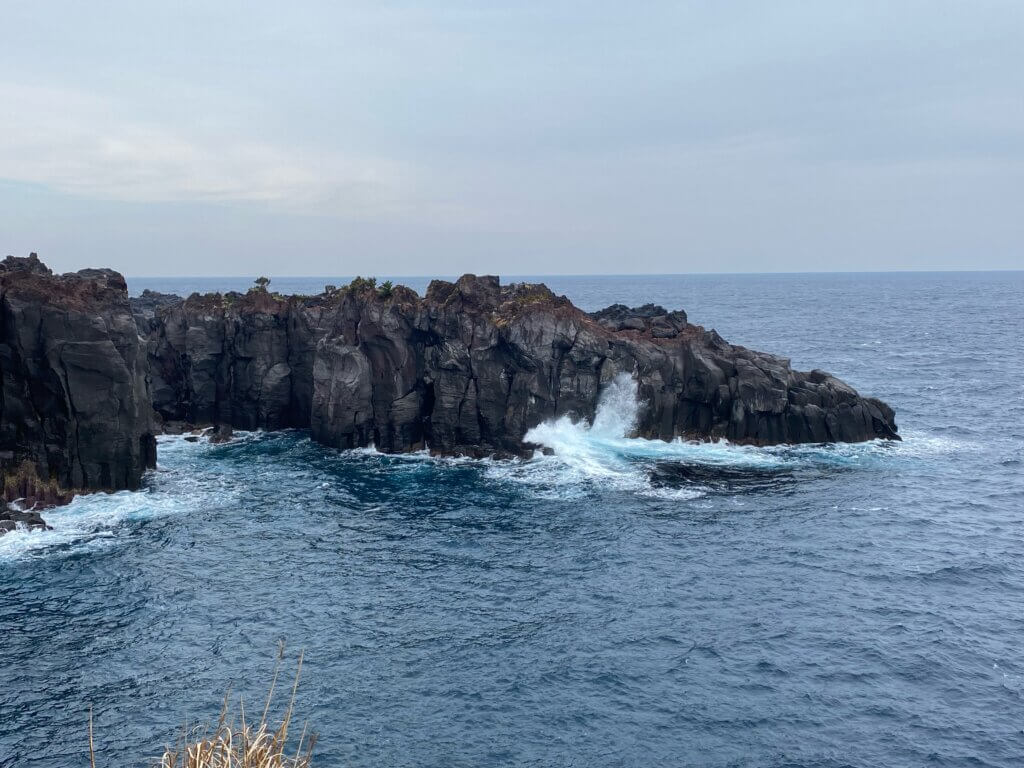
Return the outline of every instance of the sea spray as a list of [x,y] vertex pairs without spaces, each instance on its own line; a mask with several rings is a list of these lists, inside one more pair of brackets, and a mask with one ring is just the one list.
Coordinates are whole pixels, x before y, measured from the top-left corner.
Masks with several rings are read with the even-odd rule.
[[618,438],[629,437],[635,429],[640,405],[637,384],[628,373],[618,373],[601,393],[593,424],[590,430],[594,435],[610,438]]
[[[489,476],[497,480],[506,480],[531,487],[533,492],[545,498],[573,498],[612,489],[660,499],[683,500],[703,495],[710,489],[697,485],[674,487],[651,481],[653,468],[668,465],[720,469],[733,475],[737,472],[786,472],[856,466],[934,452],[937,446],[910,433],[904,443],[881,441],[847,444],[756,447],[732,444],[724,440],[715,442],[682,440],[666,441],[633,437],[640,408],[637,383],[627,374],[618,374],[602,391],[593,422],[566,416],[544,422],[526,433],[525,440],[549,448],[551,455],[536,454],[532,461],[514,464],[500,463],[490,467]],[[724,482],[715,484],[720,488],[730,485]]]
[[526,442],[536,443],[552,449],[556,457],[575,466],[588,476],[607,476],[621,474],[623,468],[617,458],[616,442],[624,439],[634,429],[639,406],[636,385],[627,374],[618,374],[607,386],[600,396],[593,425],[582,419],[574,419],[568,415],[541,424],[528,431],[524,438]]
[[711,493],[743,493],[759,473],[786,473],[798,478],[841,469],[883,470],[898,463],[928,463],[944,455],[979,451],[979,445],[908,429],[903,443],[880,441],[853,444],[752,447],[721,442],[665,441],[632,437],[640,407],[636,383],[623,374],[606,384],[592,423],[565,417],[544,422],[528,432],[526,439],[552,449],[553,455],[538,454],[530,461],[503,461],[437,457],[424,453],[389,455],[370,449],[334,451],[315,444],[301,430],[278,433],[238,432],[234,441],[223,446],[189,442],[182,436],[160,437],[160,469],[147,475],[144,490],[80,496],[68,506],[45,511],[44,517],[54,530],[18,530],[0,538],[0,564],[31,557],[106,549],[123,541],[143,520],[225,510],[251,494],[250,484],[237,474],[237,461],[260,464],[262,473],[278,474],[293,455],[301,455],[303,471],[289,470],[288,481],[302,480],[322,494],[325,509],[340,504],[359,504],[368,487],[382,499],[405,484],[414,489],[419,483],[458,482],[457,477],[481,477],[492,491],[507,490],[526,501],[599,498],[610,492],[661,502],[682,502]]
[[550,448],[552,456],[536,455],[534,460],[518,466],[497,468],[491,473],[533,487],[541,496],[571,498],[608,489],[661,497],[667,493],[674,499],[692,498],[703,494],[700,489],[661,489],[652,486],[649,477],[650,462],[636,459],[651,458],[671,449],[669,443],[632,438],[641,404],[636,383],[628,374],[620,373],[606,385],[600,396],[593,423],[565,416],[541,424],[527,432],[525,440]]

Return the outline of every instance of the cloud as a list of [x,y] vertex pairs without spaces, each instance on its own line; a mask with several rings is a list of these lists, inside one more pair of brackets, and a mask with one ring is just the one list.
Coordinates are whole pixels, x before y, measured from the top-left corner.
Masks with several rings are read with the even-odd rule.
[[297,212],[362,216],[398,206],[410,182],[408,171],[385,159],[342,154],[336,151],[303,151],[236,136],[204,135],[202,131],[133,120],[116,103],[82,92],[56,88],[30,87],[0,82],[0,100],[12,117],[4,126],[5,137],[0,146],[0,178],[43,185],[56,191],[88,198],[133,202],[238,202],[262,204]]

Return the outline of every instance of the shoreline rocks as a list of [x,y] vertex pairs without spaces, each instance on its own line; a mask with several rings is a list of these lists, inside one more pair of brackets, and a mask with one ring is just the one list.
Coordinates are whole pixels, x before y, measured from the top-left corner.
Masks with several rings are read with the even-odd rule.
[[20,527],[24,527],[29,530],[52,530],[39,513],[33,510],[24,511],[8,507],[0,510],[0,535],[14,531]]
[[56,276],[33,254],[27,258],[7,257],[0,265],[0,470],[5,476],[5,499],[12,499],[11,482],[31,485],[36,490],[19,496],[42,495],[45,504],[63,503],[79,492],[138,488],[145,468],[155,466],[155,446],[144,350],[131,309],[123,276],[109,269],[88,269]]
[[689,323],[685,313],[651,305],[631,309],[619,304],[589,315],[540,284],[502,285],[497,277],[467,275],[454,282],[433,280],[423,298],[403,286],[389,287],[386,294],[366,279],[313,296],[279,296],[259,287],[245,293],[195,295],[155,307],[147,335],[154,407],[165,422],[218,423],[241,429],[309,428],[317,442],[340,448],[375,446],[386,453],[420,450],[474,456],[514,456],[529,453],[522,436],[539,422],[567,414],[592,421],[602,387],[622,371],[635,378],[643,405],[635,434],[648,438],[725,439],[740,443],[761,444],[899,439],[891,409],[822,371],[792,371],[788,360],[728,344],[717,333]]
[[129,300],[124,277],[109,269],[88,269],[56,276],[34,255],[0,261],[0,470],[6,476],[4,498],[32,497],[46,504],[62,503],[81,492],[138,488],[144,471],[156,463],[156,431],[181,432],[189,425],[211,425],[210,442],[229,441],[233,430],[308,428],[316,441],[339,449],[374,445],[383,452],[431,451],[472,456],[521,456],[532,452],[523,435],[541,422],[566,415],[592,421],[602,389],[621,372],[636,381],[641,405],[634,435],[648,438],[717,440],[759,444],[899,439],[892,409],[822,371],[794,372],[787,359],[728,344],[717,333],[689,323],[686,313],[648,304],[634,309],[619,304],[588,314],[541,284],[502,284],[497,277],[465,275],[456,281],[432,280],[423,298],[408,288],[361,278],[314,296],[283,296],[269,291],[265,280],[246,293],[197,294],[184,298],[148,291]]

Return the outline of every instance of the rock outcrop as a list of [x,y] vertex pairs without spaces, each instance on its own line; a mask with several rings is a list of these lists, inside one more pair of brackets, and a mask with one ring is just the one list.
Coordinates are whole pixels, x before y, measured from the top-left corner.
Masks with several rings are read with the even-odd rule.
[[144,469],[155,465],[155,441],[151,427],[152,411],[146,375],[145,347],[139,335],[122,275],[107,269],[88,269],[56,276],[32,254],[29,258],[9,257],[0,263],[0,467],[4,477],[4,500],[21,499],[26,506],[62,503],[76,492],[138,488]]
[[[383,291],[364,280],[311,297],[282,297],[258,288],[246,293],[213,294],[159,303],[145,321],[154,407],[165,421],[232,425],[239,429],[308,427],[317,441],[344,449],[372,444],[386,453],[419,450],[475,455],[521,455],[532,448],[522,442],[527,431],[544,420],[567,414],[592,420],[602,387],[621,371],[636,379],[642,404],[635,434],[650,438],[727,439],[742,443],[762,444],[899,439],[892,410],[881,401],[861,397],[849,386],[822,371],[797,372],[784,359],[728,344],[715,333],[688,323],[685,313],[650,305],[633,309],[619,305],[588,315],[540,284],[501,285],[497,277],[465,275],[456,282],[432,281],[424,298],[401,286]],[[136,301],[138,318],[147,310]]]
[[659,305],[647,304],[633,309],[621,304],[616,304],[589,315],[603,326],[613,331],[629,330],[642,331],[650,331],[653,338],[674,338],[687,327],[687,318],[685,311],[680,310],[669,312]]
[[14,531],[19,527],[23,527],[29,530],[45,530],[51,528],[45,522],[38,511],[24,511],[5,506],[0,509],[0,535]]
[[530,427],[565,414],[592,421],[603,387],[622,372],[635,379],[641,402],[635,434],[649,438],[723,439],[758,444],[899,439],[892,410],[822,371],[798,372],[784,359],[728,344],[714,332],[689,323],[685,313],[651,305],[631,309],[620,304],[588,315],[540,284],[501,285],[497,277],[465,275],[456,282],[432,281],[424,298],[405,287],[358,279],[341,290],[331,287],[316,296],[280,296],[259,285],[247,293],[193,295],[186,299],[150,292],[129,300],[124,279],[114,271],[95,268],[56,276],[34,255],[0,262],[0,470],[4,479],[5,529],[19,522],[39,524],[27,515],[38,507],[68,501],[76,492],[138,488],[144,470],[155,465],[154,424],[177,432],[211,424],[210,441],[229,441],[233,429],[309,428],[316,441],[343,449],[372,445],[387,453],[425,449],[450,454],[512,456],[533,450],[523,440]]

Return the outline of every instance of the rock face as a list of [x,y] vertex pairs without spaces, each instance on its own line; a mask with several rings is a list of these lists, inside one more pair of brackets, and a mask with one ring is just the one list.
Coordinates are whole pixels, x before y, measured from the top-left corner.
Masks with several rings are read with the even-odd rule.
[[497,277],[465,275],[456,282],[433,281],[423,299],[407,288],[363,280],[313,296],[280,297],[261,286],[246,293],[194,295],[186,299],[150,292],[130,300],[121,274],[97,268],[56,276],[34,255],[0,261],[0,470],[3,480],[0,533],[18,524],[43,525],[34,509],[68,501],[76,492],[137,488],[145,468],[155,466],[154,424],[179,433],[196,425],[213,425],[210,442],[230,441],[232,429],[309,428],[315,440],[341,449],[373,445],[386,453],[425,449],[450,454],[511,456],[532,451],[523,436],[542,421],[568,414],[592,421],[603,387],[622,372],[636,380],[641,404],[635,434],[649,438],[724,439],[759,444],[899,439],[892,410],[822,371],[797,372],[783,359],[728,344],[715,333],[689,323],[685,313],[650,305],[632,309],[619,304],[589,315],[540,284],[501,285]]
[[685,313],[651,305],[631,309],[619,304],[589,315],[540,284],[501,285],[497,277],[465,275],[456,282],[434,281],[423,298],[407,288],[363,280],[313,296],[280,297],[261,286],[246,293],[194,295],[186,299],[150,292],[129,301],[123,277],[99,268],[56,276],[33,255],[0,262],[0,460],[4,502],[18,500],[16,511],[67,501],[77,491],[137,488],[144,470],[155,465],[154,423],[177,433],[196,425],[215,425],[210,441],[230,440],[232,429],[309,428],[316,441],[343,449],[372,444],[386,453],[420,450],[471,455],[522,455],[533,449],[523,441],[528,430],[545,420],[568,414],[592,421],[603,387],[621,372],[635,379],[641,402],[635,434],[649,438],[725,439],[758,444],[899,439],[892,410],[822,371],[797,372],[784,359],[728,344],[715,333],[689,323]]
[[892,410],[880,401],[859,396],[852,388],[822,371],[796,372],[785,359],[727,344],[716,333],[688,323],[685,313],[650,305],[633,309],[619,305],[588,315],[541,285],[501,285],[496,277],[465,275],[456,282],[433,281],[423,299],[402,286],[380,291],[364,280],[312,297],[281,297],[256,288],[247,294],[194,295],[184,300],[134,300],[135,316],[146,336],[154,408],[165,421],[222,424],[242,429],[309,427],[315,440],[344,449],[372,444],[386,453],[421,449],[472,455],[521,455],[531,448],[522,442],[527,431],[544,420],[568,414],[592,420],[602,387],[622,371],[636,379],[642,404],[636,434],[648,438],[724,439],[759,444],[899,439]]
[[141,308],[135,312],[148,329],[146,339],[153,406],[162,421],[228,425],[238,429],[272,429],[309,426],[312,399],[313,365],[317,343],[327,330],[319,327],[324,311],[331,306],[327,299],[279,298],[264,291],[197,296],[156,307],[152,317],[145,319]]
[[155,465],[155,444],[144,347],[133,318],[124,279],[116,271],[91,269],[56,276],[33,255],[27,258],[7,257],[0,265],[0,469],[4,476],[4,499],[22,498],[27,505],[61,503],[77,491],[112,490],[138,487],[145,468]]

